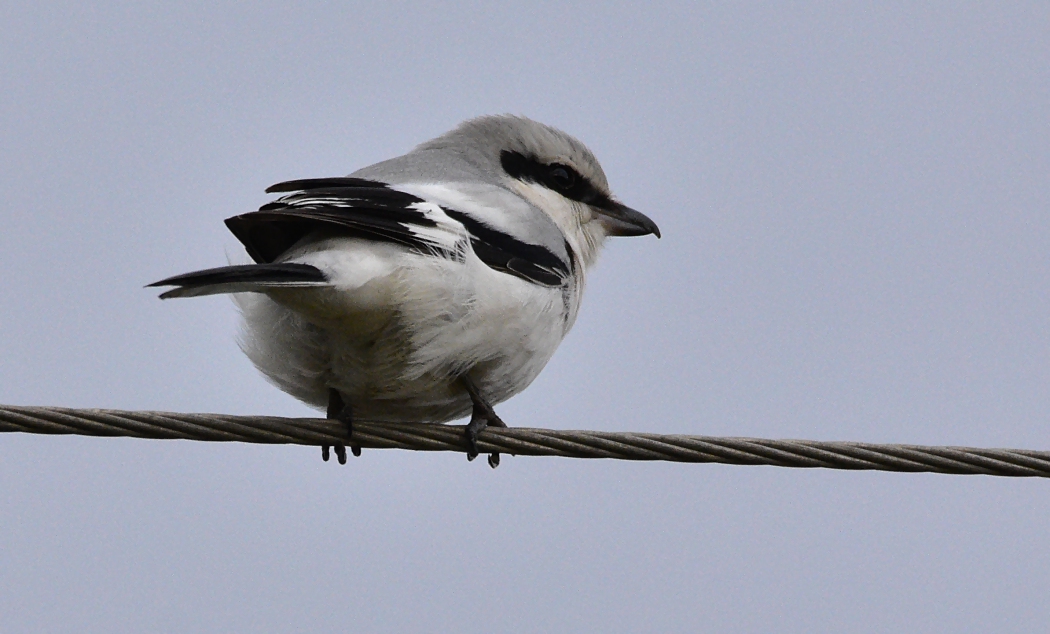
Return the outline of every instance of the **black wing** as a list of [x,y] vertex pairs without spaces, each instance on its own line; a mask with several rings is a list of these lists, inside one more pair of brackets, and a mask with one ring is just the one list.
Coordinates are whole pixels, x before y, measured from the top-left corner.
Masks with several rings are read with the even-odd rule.
[[489,267],[543,286],[561,286],[571,274],[571,264],[545,247],[528,243],[502,232],[463,212],[430,204],[422,198],[391,188],[384,183],[360,178],[345,177],[287,181],[266,189],[268,193],[293,192],[252,212],[227,219],[226,224],[256,262],[271,263],[310,232],[322,230],[400,244],[419,252],[449,256],[456,252],[456,244],[466,233],[477,256]]
[[418,207],[424,200],[410,194],[391,189],[383,183],[355,178],[327,178],[284,182],[268,188],[266,192],[296,192],[262,206],[258,211],[228,218],[225,223],[257,263],[271,263],[309,233],[322,229],[350,235],[357,235],[385,241],[397,242],[422,251],[428,250],[428,241],[419,237],[418,228],[437,228],[437,223]]

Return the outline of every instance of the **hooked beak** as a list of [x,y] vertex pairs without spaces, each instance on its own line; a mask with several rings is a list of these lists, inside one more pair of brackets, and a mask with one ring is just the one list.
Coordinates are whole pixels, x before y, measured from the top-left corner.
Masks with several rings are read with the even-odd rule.
[[592,207],[600,216],[600,220],[605,227],[608,235],[626,237],[653,234],[658,238],[662,237],[659,228],[650,218],[638,211],[614,201],[610,201],[600,207]]

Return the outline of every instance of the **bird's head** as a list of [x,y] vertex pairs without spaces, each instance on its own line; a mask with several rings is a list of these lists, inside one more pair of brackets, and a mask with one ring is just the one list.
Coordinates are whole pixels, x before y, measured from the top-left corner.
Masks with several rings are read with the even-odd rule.
[[617,201],[611,192],[603,169],[591,151],[581,142],[563,131],[520,116],[497,115],[480,117],[466,121],[450,132],[424,145],[449,150],[461,148],[466,159],[478,163],[479,168],[549,215],[570,241],[575,242],[588,265],[606,236],[626,236],[661,235],[658,226],[645,215]]

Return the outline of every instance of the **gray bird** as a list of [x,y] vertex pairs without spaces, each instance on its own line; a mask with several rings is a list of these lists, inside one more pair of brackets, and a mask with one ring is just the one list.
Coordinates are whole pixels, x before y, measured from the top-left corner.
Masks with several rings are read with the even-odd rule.
[[[240,346],[259,370],[280,389],[346,424],[352,450],[352,418],[380,421],[441,423],[471,414],[466,430],[470,460],[477,456],[477,434],[488,425],[505,426],[492,407],[522,391],[538,376],[576,319],[587,274],[607,236],[661,235],[655,222],[615,200],[599,162],[581,142],[562,131],[520,116],[477,117],[397,158],[366,167],[347,177],[296,180],[273,185],[266,192],[286,194],[256,211],[226,219],[226,224],[256,263],[209,269],[168,278],[149,286],[173,286],[161,298],[233,293],[245,321]],[[339,462],[346,463],[345,445],[335,446]],[[498,466],[499,454],[491,454],[489,465]]]

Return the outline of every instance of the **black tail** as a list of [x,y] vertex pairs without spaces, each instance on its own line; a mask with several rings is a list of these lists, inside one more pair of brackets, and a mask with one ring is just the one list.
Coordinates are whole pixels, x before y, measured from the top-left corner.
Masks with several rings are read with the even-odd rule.
[[147,285],[148,287],[171,286],[177,287],[161,294],[159,298],[188,297],[227,293],[250,292],[262,292],[269,289],[320,286],[329,284],[323,272],[314,266],[298,263],[276,263],[227,266],[203,270],[175,276]]

